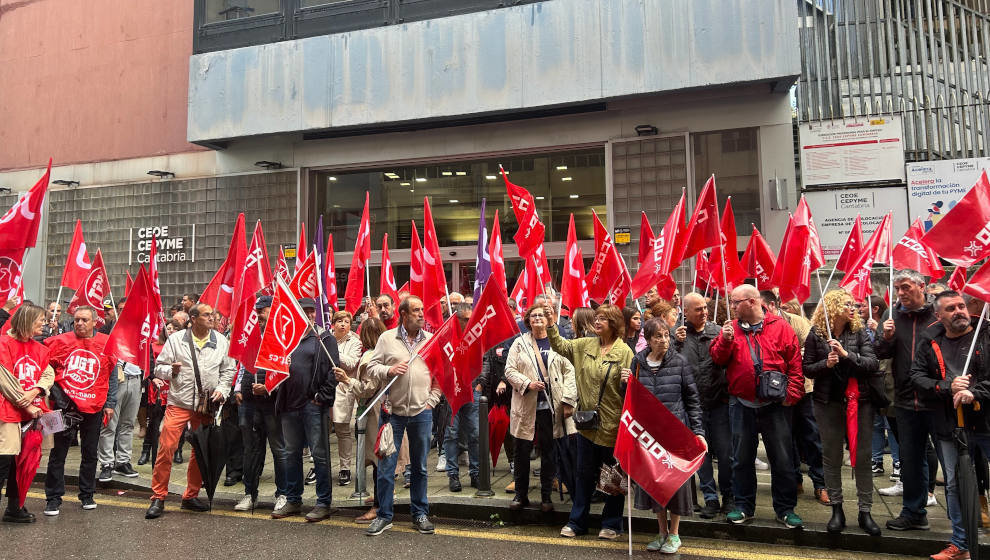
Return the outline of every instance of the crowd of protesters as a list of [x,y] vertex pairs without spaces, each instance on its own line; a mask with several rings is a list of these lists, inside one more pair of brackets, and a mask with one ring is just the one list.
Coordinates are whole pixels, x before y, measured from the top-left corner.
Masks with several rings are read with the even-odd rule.
[[[591,502],[603,501],[598,538],[615,540],[623,529],[624,496],[599,487],[600,469],[615,464],[614,450],[626,386],[633,376],[708,447],[696,481],[689,481],[664,505],[634,486],[635,507],[657,514],[659,531],[646,549],[675,554],[680,546],[679,520],[692,515],[744,525],[755,517],[758,469],[769,468],[772,506],[777,521],[792,530],[804,526],[797,509],[804,463],[818,503],[832,508],[828,532],[846,531],[842,477],[844,464],[853,468],[859,529],[874,537],[883,531],[871,516],[874,489],[887,496],[902,496],[902,509],[885,527],[893,531],[926,530],[940,465],[953,538],[933,560],[969,558],[958,487],[957,451],[951,436],[961,404],[985,493],[990,426],[979,403],[990,404],[990,368],[986,330],[973,337],[980,302],[926,281],[916,270],[900,270],[892,278],[895,300],[891,311],[879,296],[856,302],[845,290],[828,291],[806,319],[802,306],[744,283],[721,300],[694,292],[664,300],[653,289],[642,302],[623,308],[608,304],[561,313],[557,297],[541,295],[516,317],[521,333],[489,350],[473,386],[475,400],[452,416],[434,376],[417,353],[431,337],[420,298],[401,294],[398,302],[386,294],[365,302],[356,317],[345,311],[334,312],[329,329],[312,329],[290,357],[290,376],[270,395],[263,370],[251,374],[227,356],[228,343],[220,317],[191,293],[170,310],[147,372],[132,364],[108,362],[101,354],[117,309],[108,304],[106,325],[98,329],[96,309],[80,306],[69,320],[59,323],[57,302],[46,310],[24,301],[11,316],[5,308],[0,348],[0,478],[9,490],[4,522],[34,522],[18,493],[14,466],[23,452],[21,427],[50,409],[62,409],[67,429],[54,435],[45,482],[45,515],[58,516],[65,491],[65,460],[69,446],[80,445],[79,497],[83,510],[95,509],[95,481],[137,475],[130,463],[134,431],[144,435],[139,464],[153,464],[150,520],[164,515],[171,464],[182,461],[183,431],[223,417],[231,441],[225,485],[243,484],[244,496],[234,509],[253,512],[258,503],[259,479],[269,451],[274,459],[275,519],[301,514],[304,485],[315,484],[316,501],[304,518],[314,523],[329,517],[333,487],[351,484],[354,471],[372,467],[373,494],[369,510],[356,519],[373,537],[393,528],[394,488],[399,479],[409,489],[413,527],[421,533],[434,533],[427,496],[428,452],[435,446],[451,492],[461,492],[460,458],[466,454],[470,486],[479,485],[478,397],[510,411],[504,446],[512,474],[510,511],[535,507],[552,513],[555,493],[570,496],[570,516],[560,535],[568,539],[589,533]],[[192,453],[180,508],[200,512],[212,507],[199,497],[203,481]],[[454,293],[442,302],[445,317],[455,313],[464,326],[471,313],[471,299]],[[367,411],[369,434],[363,449],[355,449],[355,421]],[[395,449],[380,449],[373,436],[379,426],[392,430]],[[888,445],[892,454],[891,486],[878,489],[875,481],[886,474],[883,458]],[[261,295],[255,304],[264,329],[272,298]],[[531,488],[531,461],[539,457],[538,492]],[[304,297],[299,303],[312,320],[318,304]],[[337,458],[330,457],[330,433],[337,437]],[[79,350],[97,360],[79,365]],[[967,357],[973,344],[978,349],[966,372]],[[768,465],[757,456],[761,440]],[[79,375],[89,375],[83,392]],[[394,380],[384,399],[376,398]]]

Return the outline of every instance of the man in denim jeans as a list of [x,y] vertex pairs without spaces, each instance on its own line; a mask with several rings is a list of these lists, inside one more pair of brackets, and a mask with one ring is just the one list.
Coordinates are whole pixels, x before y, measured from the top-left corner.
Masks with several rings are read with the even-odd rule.
[[[397,328],[386,331],[380,337],[367,367],[374,376],[395,381],[387,395],[391,414],[383,415],[382,422],[391,422],[396,450],[400,447],[405,433],[409,436],[411,479],[410,501],[414,528],[422,534],[433,534],[435,528],[428,518],[427,483],[427,454],[432,433],[432,409],[440,402],[441,392],[423,360],[416,358],[416,353],[431,336],[422,329],[425,321],[423,302],[414,295],[403,300],[399,307],[400,324]],[[370,536],[379,535],[392,527],[394,495],[394,475],[398,454],[396,452],[381,459],[378,468],[378,492],[380,504],[376,517],[365,533]]]
[[[800,401],[804,394],[804,380],[798,339],[794,331],[783,318],[768,312],[762,305],[759,292],[751,285],[743,284],[732,291],[729,302],[737,319],[725,323],[719,336],[713,341],[710,351],[714,364],[728,368],[726,374],[730,396],[729,410],[734,452],[733,473],[733,491],[736,508],[725,516],[730,523],[741,524],[750,521],[754,515],[757,483],[754,464],[758,443],[758,435],[762,435],[771,468],[771,496],[777,520],[789,528],[801,528],[804,521],[793,511],[797,501],[797,483],[792,454],[793,446],[791,430],[792,406]],[[782,402],[762,401],[757,398],[757,372],[755,364],[762,364],[762,371],[782,372],[787,382],[786,391]]]
[[[328,412],[335,400],[337,381],[331,370],[333,364],[339,363],[337,344],[332,334],[328,332],[316,333],[310,328],[290,358],[290,375],[276,390],[275,411],[280,422],[284,444],[281,461],[286,485],[285,495],[278,498],[272,517],[277,519],[300,513],[304,487],[302,449],[308,443],[315,466],[317,505],[305,516],[308,522],[317,522],[329,517],[332,494],[330,475]],[[310,298],[301,298],[299,303],[311,320],[315,317],[315,302]]]
[[[934,305],[938,323],[928,329],[916,348],[915,357],[909,372],[911,385],[921,393],[934,399],[937,405],[930,413],[942,454],[945,478],[947,507],[952,526],[952,536],[947,548],[929,558],[937,560],[960,560],[969,558],[969,546],[960,503],[958,481],[958,453],[954,433],[958,425],[957,408],[961,408],[971,450],[978,447],[987,455],[990,450],[990,429],[984,409],[990,401],[990,367],[985,357],[990,349],[986,329],[976,334],[974,327],[976,320],[970,316],[964,299],[958,292],[948,290],[937,294]],[[965,371],[967,356],[974,345],[973,357]]]

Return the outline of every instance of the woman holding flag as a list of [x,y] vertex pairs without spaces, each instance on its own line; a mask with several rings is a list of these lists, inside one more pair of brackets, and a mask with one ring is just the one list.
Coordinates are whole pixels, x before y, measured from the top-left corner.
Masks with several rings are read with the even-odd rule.
[[[699,394],[694,378],[694,367],[683,357],[675,351],[670,343],[670,327],[664,320],[655,317],[645,322],[644,333],[649,346],[636,355],[633,364],[633,375],[673,414],[694,433],[703,439],[705,434],[702,425],[702,413]],[[681,545],[679,534],[679,524],[681,516],[690,516],[693,511],[693,492],[690,479],[680,487],[666,505],[660,504],[639,486],[635,487],[635,508],[642,510],[651,509],[658,517],[659,533],[656,539],[647,545],[647,550],[670,554],[676,553]]]
[[[569,340],[562,338],[555,325],[551,324],[547,330],[551,348],[574,364],[578,396],[576,425],[578,429],[576,482],[572,494],[573,501],[568,524],[562,528],[560,535],[570,538],[587,533],[591,500],[602,464],[615,464],[614,449],[623,402],[620,383],[628,379],[631,374],[629,367],[633,359],[633,351],[623,342],[624,324],[622,312],[616,305],[604,304],[595,309],[593,326],[596,336]],[[607,540],[615,540],[622,528],[623,496],[606,496],[602,514],[602,526],[598,537]],[[554,316],[551,305],[546,303],[543,310],[548,318]]]
[[577,432],[571,415],[578,400],[573,367],[569,361],[552,350],[547,333],[550,317],[543,306],[532,306],[524,313],[523,320],[529,332],[516,338],[509,350],[505,368],[505,378],[512,387],[511,412],[509,430],[515,441],[514,457],[527,458],[518,462],[514,469],[515,495],[509,509],[518,510],[529,505],[528,495],[530,468],[528,457],[533,448],[534,440],[538,440],[541,448],[541,470],[540,475],[541,509],[545,514],[554,510],[551,498],[557,468],[552,451],[554,440]]
[[874,408],[870,400],[870,383],[875,382],[882,384],[882,372],[852,296],[843,289],[828,291],[812,317],[812,328],[807,337],[804,348],[803,369],[806,377],[814,380],[813,403],[822,443],[825,482],[834,512],[827,526],[828,532],[837,533],[845,529],[841,474],[844,444],[848,438],[857,490],[859,511],[858,524],[864,531],[874,537],[882,532],[871,516],[873,484],[872,467],[870,460]]
[[22,447],[22,434],[21,423],[31,421],[49,410],[45,400],[54,382],[55,372],[48,362],[49,349],[32,338],[40,335],[45,321],[45,310],[25,302],[17,310],[8,322],[10,329],[0,337],[0,396],[0,454],[0,486],[6,479],[8,504],[2,520],[6,522],[30,523],[35,521],[35,516],[24,507],[22,496],[26,495],[25,489],[20,488],[17,478],[18,458],[37,451],[36,464],[31,465],[36,472],[40,458],[40,451]]

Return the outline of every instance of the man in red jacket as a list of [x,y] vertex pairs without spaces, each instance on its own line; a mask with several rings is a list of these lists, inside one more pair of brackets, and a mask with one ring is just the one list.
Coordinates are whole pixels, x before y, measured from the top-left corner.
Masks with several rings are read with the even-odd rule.
[[[96,309],[86,305],[77,307],[73,319],[73,331],[46,339],[45,344],[50,348],[49,363],[55,371],[55,393],[59,388],[67,400],[59,403],[65,415],[78,421],[80,437],[79,497],[83,510],[96,509],[94,495],[97,463],[97,451],[104,414],[108,417],[113,414],[116,400],[117,382],[112,361],[102,353],[109,336],[96,331]],[[44,514],[48,516],[58,515],[65,490],[65,461],[72,437],[70,429],[54,434],[54,446],[50,453],[45,483],[47,501]]]
[[[729,414],[734,446],[733,489],[736,509],[727,515],[727,521],[742,525],[754,516],[757,484],[754,464],[758,443],[758,435],[762,434],[771,469],[771,489],[773,505],[777,520],[789,528],[802,528],[803,522],[794,511],[797,501],[797,484],[793,464],[789,406],[798,402],[804,394],[804,381],[799,343],[795,333],[783,318],[767,313],[762,306],[759,292],[751,285],[745,284],[732,290],[729,302],[737,319],[725,323],[720,334],[712,343],[710,352],[715,364],[725,367],[730,396]],[[757,396],[757,371],[782,373],[786,379],[786,391],[782,401],[760,401]]]

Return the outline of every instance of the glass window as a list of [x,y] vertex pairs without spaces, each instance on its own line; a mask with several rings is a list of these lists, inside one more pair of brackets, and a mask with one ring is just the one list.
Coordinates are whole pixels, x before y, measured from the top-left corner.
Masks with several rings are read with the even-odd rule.
[[529,190],[534,196],[540,217],[547,227],[546,241],[565,241],[570,213],[574,213],[579,238],[586,239],[593,237],[591,212],[593,208],[605,220],[605,186],[604,149],[508,157],[413,166],[390,166],[379,169],[349,172],[341,171],[320,171],[314,173],[314,211],[309,212],[311,219],[322,214],[326,230],[333,234],[335,250],[339,252],[351,251],[354,245],[366,193],[370,191],[370,209],[373,237],[379,243],[383,234],[388,232],[390,249],[408,249],[411,244],[410,220],[415,220],[422,236],[424,197],[429,197],[440,247],[472,245],[477,242],[481,198],[487,198],[486,217],[489,229],[497,208],[504,245],[511,245],[517,226],[499,169],[499,163],[506,169],[512,182]]
[[206,0],[206,22],[210,23],[226,21],[267,14],[280,12],[280,0]]
[[300,0],[300,6],[304,8],[320,6],[325,5],[336,4],[340,4],[349,2],[353,2],[355,0]]
[[720,209],[724,207],[726,197],[731,196],[737,232],[739,236],[748,236],[751,231],[750,223],[761,227],[760,210],[759,159],[756,128],[746,128],[693,134],[696,189],[698,193],[711,174],[715,173]]

